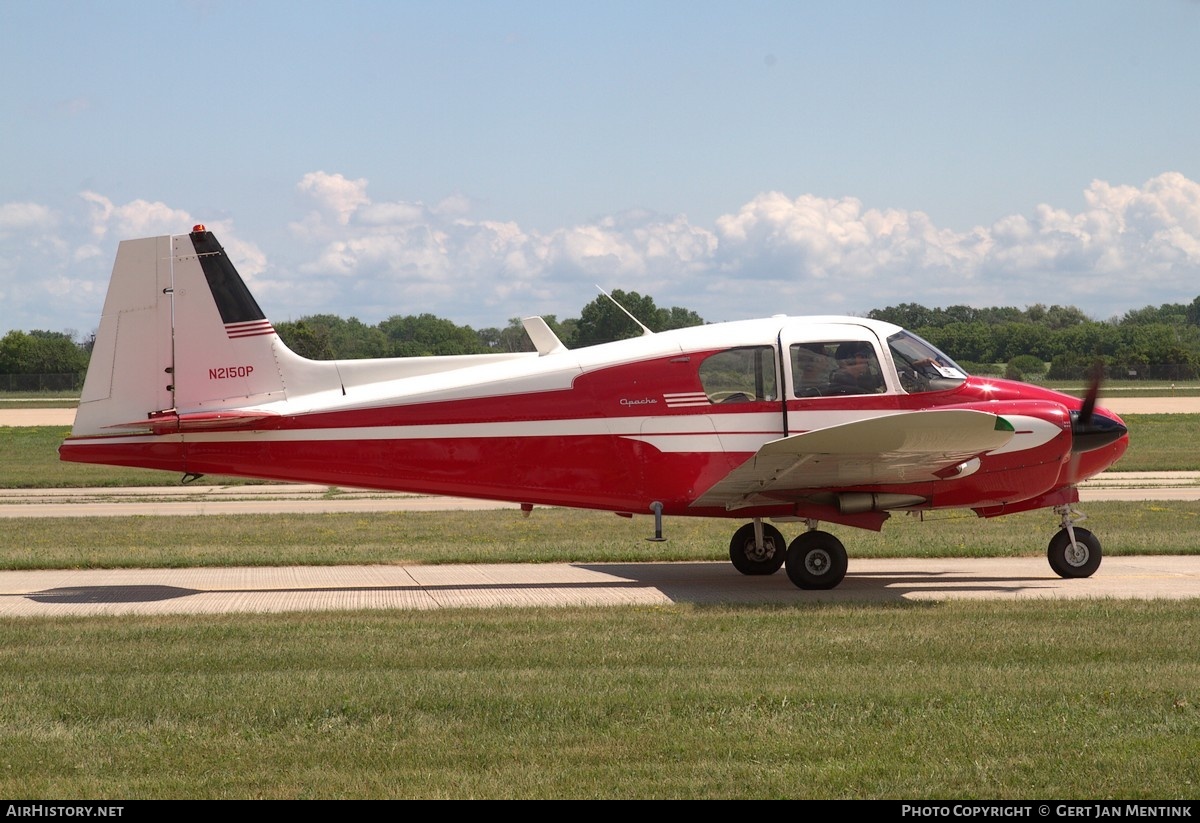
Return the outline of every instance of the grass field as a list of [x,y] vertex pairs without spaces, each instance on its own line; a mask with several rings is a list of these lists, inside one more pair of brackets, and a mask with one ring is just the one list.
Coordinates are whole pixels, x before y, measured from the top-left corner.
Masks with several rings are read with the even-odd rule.
[[[809,603],[800,590],[793,605],[514,609],[254,615],[0,619],[0,796],[29,799],[356,798],[847,799],[1192,800],[1200,793],[1200,644],[1196,601],[985,601],[832,606]],[[499,562],[724,559],[730,522],[671,519],[669,543],[646,543],[649,519],[540,508],[528,519],[506,512],[83,518],[12,520],[0,534],[0,568],[162,566],[300,563]],[[1057,523],[1043,511],[983,521],[973,517],[893,518],[882,533],[843,531],[851,557],[1041,554]],[[1086,508],[1109,553],[1196,553],[1200,503],[1093,503]],[[0,430],[0,483],[8,487],[95,485],[100,474],[134,484],[179,482],[174,475],[57,463],[54,451],[65,429]],[[1194,416],[1132,416],[1133,445],[1121,468],[1197,468]]]
[[1200,682],[1194,603],[1027,601],[1002,605],[976,602],[891,606],[699,607],[507,610],[0,621],[0,736],[0,793],[9,798],[98,799],[186,798],[963,799],[1188,799],[1197,797]]

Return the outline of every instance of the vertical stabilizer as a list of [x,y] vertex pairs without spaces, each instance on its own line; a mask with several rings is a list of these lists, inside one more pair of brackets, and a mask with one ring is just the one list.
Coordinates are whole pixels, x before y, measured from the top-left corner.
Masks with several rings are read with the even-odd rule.
[[120,243],[72,435],[102,434],[116,427],[129,427],[145,421],[258,406],[285,398],[284,364],[288,364],[298,385],[314,382],[304,369],[307,362],[285,348],[215,237],[199,225],[191,233],[126,241]]

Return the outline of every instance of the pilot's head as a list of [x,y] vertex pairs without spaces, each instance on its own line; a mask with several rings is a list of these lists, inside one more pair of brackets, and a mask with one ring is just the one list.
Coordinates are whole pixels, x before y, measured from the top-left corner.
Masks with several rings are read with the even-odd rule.
[[863,342],[846,342],[839,345],[836,354],[836,359],[840,361],[854,361],[860,358],[868,360],[874,356],[870,344]]

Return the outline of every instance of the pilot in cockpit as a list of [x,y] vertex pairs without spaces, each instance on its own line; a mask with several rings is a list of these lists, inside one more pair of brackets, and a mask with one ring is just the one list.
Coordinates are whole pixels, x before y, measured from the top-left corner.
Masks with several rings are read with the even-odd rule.
[[875,393],[883,390],[883,380],[875,353],[871,345],[865,342],[845,342],[838,346],[836,354],[838,369],[834,372],[832,380],[834,386],[846,394]]
[[793,344],[792,349],[795,396],[797,397],[820,396],[827,393],[835,363],[825,352],[825,343],[807,343]]

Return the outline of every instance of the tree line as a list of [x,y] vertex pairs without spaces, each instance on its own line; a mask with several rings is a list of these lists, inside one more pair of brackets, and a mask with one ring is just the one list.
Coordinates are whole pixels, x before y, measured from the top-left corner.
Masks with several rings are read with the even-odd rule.
[[[968,372],[993,373],[999,364],[1006,375],[1020,379],[1071,379],[1091,376],[1098,368],[1107,377],[1170,380],[1193,379],[1200,375],[1200,299],[1188,304],[1167,304],[1135,310],[1107,321],[1093,321],[1076,308],[1059,306],[928,308],[912,302],[870,311],[866,317],[893,322],[921,336],[957,360]],[[519,318],[512,318],[504,328],[473,329],[430,314],[393,316],[373,326],[327,313],[274,324],[288,348],[311,359],[352,359],[533,351]],[[78,341],[71,332],[9,331],[0,342],[0,390],[58,390],[81,387],[95,336]],[[659,308],[650,295],[614,290],[611,299],[602,295],[583,307],[578,318],[543,317],[567,348],[576,348],[637,336],[644,327],[659,331],[705,324],[696,312],[680,307]]]
[[979,309],[961,306],[932,310],[913,303],[870,311],[867,316],[903,325],[953,357],[969,371],[984,371],[987,364],[1005,364],[1007,375],[1018,379],[1042,376],[1052,379],[1084,378],[1099,370],[1102,376],[1126,379],[1180,380],[1200,376],[1200,296],[1188,304],[1167,304],[1135,310],[1108,321],[1092,321],[1076,308],[1038,305],[1022,309],[1008,307]]

